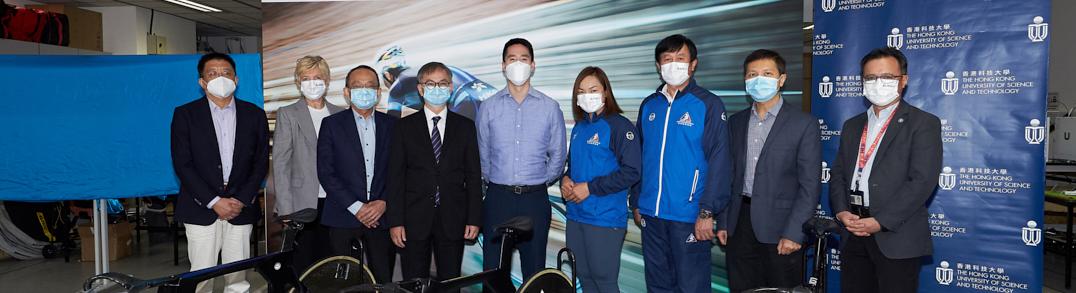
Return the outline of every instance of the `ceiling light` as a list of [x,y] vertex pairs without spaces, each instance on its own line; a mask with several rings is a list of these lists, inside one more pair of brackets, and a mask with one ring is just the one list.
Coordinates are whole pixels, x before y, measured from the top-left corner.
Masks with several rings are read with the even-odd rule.
[[221,12],[221,10],[213,7],[198,3],[188,0],[163,0],[175,4],[203,12]]

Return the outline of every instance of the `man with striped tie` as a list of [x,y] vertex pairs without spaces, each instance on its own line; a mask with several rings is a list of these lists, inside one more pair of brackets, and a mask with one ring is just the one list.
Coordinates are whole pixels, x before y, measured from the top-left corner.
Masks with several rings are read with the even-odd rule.
[[443,280],[460,276],[465,240],[476,239],[479,230],[482,210],[481,173],[477,135],[473,121],[446,108],[453,87],[449,68],[440,62],[431,62],[421,67],[418,73],[418,91],[424,101],[423,110],[401,119],[392,138],[389,162],[388,224],[393,242],[400,250],[403,279],[430,278],[431,253],[436,263],[436,279]]

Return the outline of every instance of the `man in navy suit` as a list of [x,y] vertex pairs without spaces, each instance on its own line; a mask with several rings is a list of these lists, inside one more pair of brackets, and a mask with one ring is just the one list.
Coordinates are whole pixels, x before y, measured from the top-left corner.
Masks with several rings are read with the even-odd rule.
[[[225,54],[211,53],[203,56],[198,63],[199,83],[205,93],[205,97],[175,108],[171,126],[171,151],[173,163],[180,185],[175,214],[176,220],[183,223],[188,244],[187,248],[192,271],[217,265],[218,255],[225,264],[250,257],[250,238],[253,224],[259,220],[260,212],[256,200],[267,173],[269,164],[268,125],[265,112],[254,104],[236,99],[234,95],[238,80],[233,59]],[[250,287],[243,271],[225,275],[226,292],[248,292]],[[198,285],[198,292],[212,291],[212,280]]]
[[390,282],[395,266],[395,253],[383,215],[386,210],[386,183],[390,138],[397,118],[373,110],[381,91],[376,73],[371,67],[363,65],[352,69],[346,77],[344,95],[350,105],[350,110],[338,112],[324,119],[318,139],[317,156],[318,177],[327,194],[325,206],[320,223],[329,227],[330,248],[335,255],[349,255],[352,240],[360,240],[366,252],[367,263],[378,283]]
[[730,119],[733,166],[733,193],[738,195],[730,197],[728,208],[718,218],[718,240],[726,247],[730,292],[737,292],[760,287],[794,287],[801,284],[804,277],[802,245],[807,238],[801,226],[812,216],[819,200],[821,184],[820,179],[821,152],[820,129],[817,119],[783,100],[779,90],[787,78],[784,59],[778,53],[768,50],[756,50],[747,57],[744,63],[746,90],[753,100],[752,107],[735,114]]

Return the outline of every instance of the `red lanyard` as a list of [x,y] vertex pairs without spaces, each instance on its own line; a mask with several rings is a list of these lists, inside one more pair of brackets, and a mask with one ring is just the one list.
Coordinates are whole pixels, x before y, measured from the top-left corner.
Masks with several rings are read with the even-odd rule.
[[869,121],[864,127],[859,146],[859,156],[857,166],[858,171],[861,172],[865,167],[868,160],[874,153],[878,144],[886,131],[892,119],[896,114],[896,108],[893,111],[887,119],[885,123],[879,131],[868,150],[864,151],[868,133]]

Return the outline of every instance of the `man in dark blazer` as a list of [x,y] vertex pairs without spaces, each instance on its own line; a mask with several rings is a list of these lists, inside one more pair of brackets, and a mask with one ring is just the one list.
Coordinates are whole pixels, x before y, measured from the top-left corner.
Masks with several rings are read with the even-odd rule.
[[718,217],[718,239],[726,247],[730,292],[736,292],[765,287],[794,287],[801,284],[804,276],[802,247],[807,237],[801,227],[813,214],[818,203],[821,185],[818,167],[821,162],[820,128],[817,119],[783,100],[779,91],[787,77],[785,61],[778,53],[768,50],[755,50],[744,61],[746,88],[753,101],[752,106],[730,117],[731,145],[733,161],[733,193],[727,209]]
[[[205,97],[175,108],[171,126],[171,150],[173,163],[180,185],[175,214],[176,220],[183,223],[188,244],[187,249],[192,271],[217,265],[218,255],[225,264],[250,257],[250,238],[253,224],[259,220],[260,212],[256,200],[267,173],[269,161],[268,126],[265,112],[254,104],[236,99],[234,95],[238,79],[234,60],[225,54],[211,53],[203,56],[198,63],[199,83],[205,92]],[[226,275],[226,292],[245,292],[250,289],[243,272]],[[206,281],[198,285],[199,292],[213,289],[212,282]]]
[[404,279],[429,277],[431,252],[436,262],[437,280],[451,279],[460,275],[465,240],[476,239],[479,230],[482,210],[481,171],[476,129],[472,120],[448,110],[446,106],[452,89],[451,73],[445,65],[432,61],[418,71],[418,90],[425,103],[423,110],[401,119],[394,138],[390,160],[389,223],[394,244],[401,249],[401,264]]
[[880,48],[870,52],[861,61],[864,94],[872,105],[867,112],[856,116],[845,122],[829,188],[831,209],[847,230],[842,237],[841,266],[841,292],[916,292],[922,257],[932,254],[932,245],[929,227],[927,204],[936,187],[942,161],[942,147],[939,118],[902,101],[901,94],[908,82],[906,57],[899,51],[891,48]]
[[324,119],[318,139],[317,156],[318,177],[327,194],[325,205],[321,218],[322,225],[328,226],[331,251],[337,255],[350,255],[351,241],[360,240],[365,250],[368,265],[378,283],[390,282],[395,267],[395,254],[383,216],[386,210],[386,186],[389,150],[396,118],[376,111],[366,102],[360,101],[359,96],[362,91],[374,91],[373,98],[380,96],[380,87],[374,70],[366,65],[351,70],[346,77],[345,93],[351,109],[331,115]]

